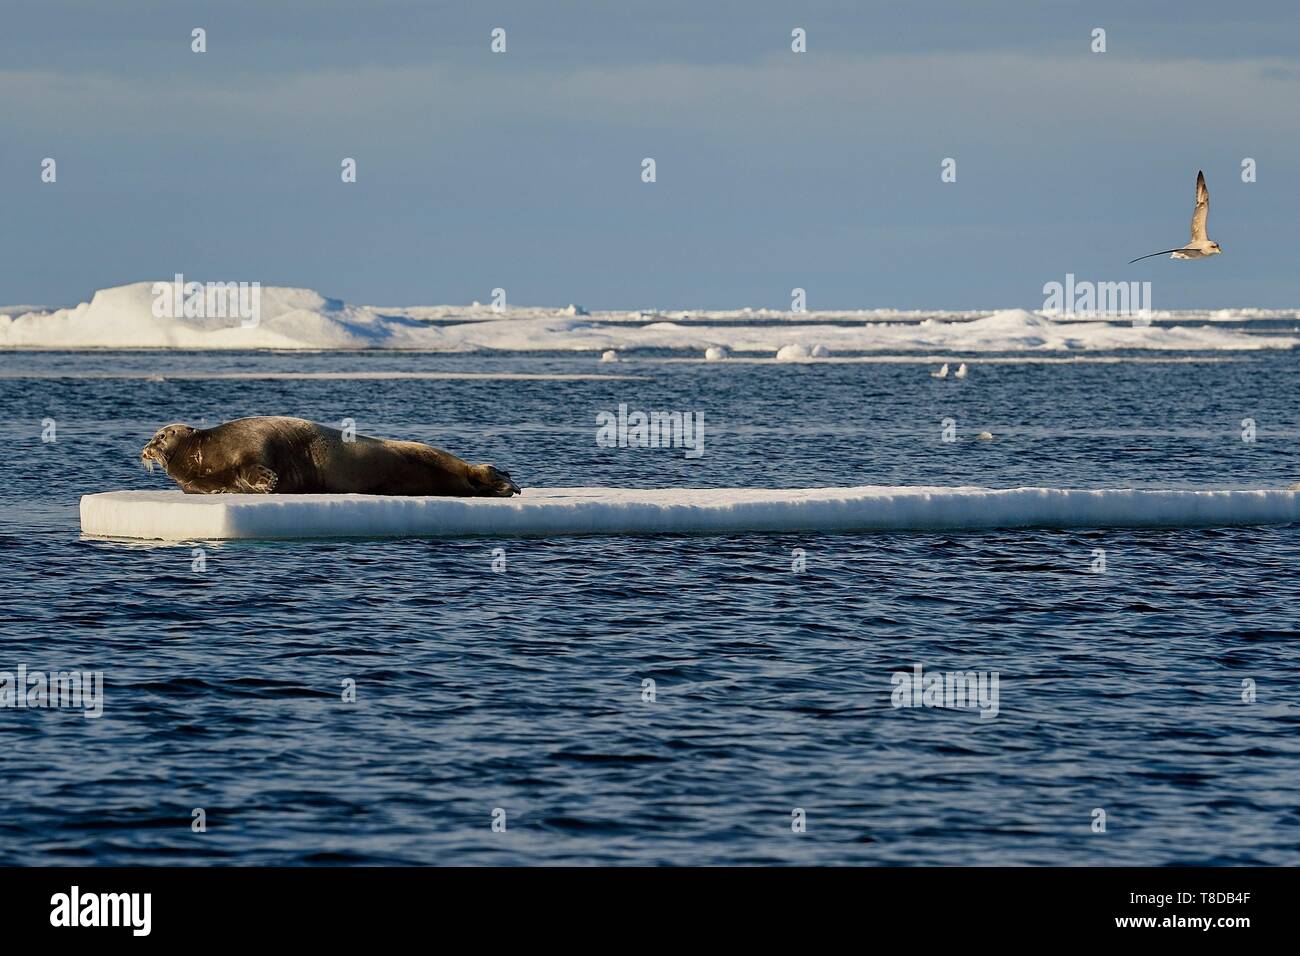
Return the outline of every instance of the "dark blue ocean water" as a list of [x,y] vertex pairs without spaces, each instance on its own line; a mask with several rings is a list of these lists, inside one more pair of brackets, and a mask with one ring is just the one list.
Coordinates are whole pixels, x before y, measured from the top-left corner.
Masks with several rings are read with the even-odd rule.
[[[0,670],[103,670],[106,696],[101,719],[55,710],[0,710],[0,762],[7,787],[0,823],[0,864],[321,863],[1295,864],[1300,861],[1300,528],[351,541],[205,544],[206,570],[193,571],[192,546],[140,546],[80,539],[76,502],[82,493],[169,485],[138,466],[139,448],[160,424],[286,413],[336,423],[349,416],[363,433],[423,440],[508,469],[523,485],[769,486],[919,483],[1058,486],[1279,487],[1300,480],[1300,404],[1292,352],[1191,361],[973,364],[967,382],[934,381],[921,364],[711,364],[638,360],[602,367],[590,357],[331,354],[7,354],[0,356],[0,514]],[[704,413],[706,455],[687,461],[679,451],[598,448],[594,415],[618,406]],[[998,672],[999,712],[891,707],[891,675],[920,663],[925,669]],[[348,374],[379,371],[628,374],[624,380],[358,380]],[[339,373],[331,379],[256,378],[283,371]],[[942,418],[956,418],[959,441],[940,442]],[[1258,441],[1242,442],[1242,418],[1256,420]],[[1106,550],[1107,572],[1090,573],[1094,549]],[[191,831],[193,809],[206,810],[207,833]],[[57,441],[41,442],[42,420],[54,419]],[[807,570],[792,572],[792,550],[806,551]],[[505,810],[506,832],[492,831],[493,809]],[[791,831],[795,808],[805,811],[806,833]],[[356,702],[340,699],[344,680],[356,681]],[[1106,811],[1106,832],[1093,833],[1094,809]],[[506,571],[491,570],[496,547],[505,548]],[[1257,699],[1242,701],[1243,680],[1255,681]]]

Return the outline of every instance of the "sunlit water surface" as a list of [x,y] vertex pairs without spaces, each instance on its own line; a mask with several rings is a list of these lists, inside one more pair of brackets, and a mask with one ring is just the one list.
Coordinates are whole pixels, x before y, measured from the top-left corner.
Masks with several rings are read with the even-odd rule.
[[[508,469],[524,485],[805,487],[876,483],[1083,487],[1284,487],[1300,479],[1300,404],[1292,352],[1155,362],[974,364],[966,382],[932,380],[933,363],[810,364],[678,363],[650,357],[603,366],[589,356],[457,356],[348,354],[4,354],[1,484],[3,511],[0,670],[103,670],[104,714],[0,709],[6,800],[0,816],[0,863],[803,864],[1293,864],[1300,860],[1299,532],[1298,528],[251,542],[204,545],[206,569],[194,571],[194,545],[144,546],[81,539],[76,505],[82,493],[170,485],[138,466],[139,448],[162,423],[212,424],[242,415],[291,414],[334,423],[351,417],[363,433],[423,440]],[[706,454],[597,447],[595,416],[624,402],[634,409],[702,412]],[[999,712],[891,707],[891,675],[919,664],[928,670],[998,672]],[[354,378],[379,371],[631,375],[623,380]],[[942,419],[955,418],[958,441],[940,441]],[[194,809],[206,811],[207,833],[192,832]],[[54,420],[57,441],[41,442],[43,420]],[[1245,418],[1256,421],[1257,441],[1241,440]],[[504,548],[505,571],[493,572],[493,548]],[[806,571],[792,571],[794,549],[806,552]],[[268,373],[331,372],[305,380]]]

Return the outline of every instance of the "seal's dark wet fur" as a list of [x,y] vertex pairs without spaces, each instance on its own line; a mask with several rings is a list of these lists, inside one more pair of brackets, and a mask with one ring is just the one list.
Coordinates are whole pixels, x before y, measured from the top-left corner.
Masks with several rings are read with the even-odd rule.
[[140,453],[145,465],[160,464],[186,493],[279,493],[283,494],[350,493],[382,495],[508,497],[521,491],[507,473],[486,464],[471,464],[443,450],[418,442],[385,440],[359,435],[346,442],[341,430],[293,417],[252,417],[228,422],[210,429],[197,429],[179,422],[160,429]]

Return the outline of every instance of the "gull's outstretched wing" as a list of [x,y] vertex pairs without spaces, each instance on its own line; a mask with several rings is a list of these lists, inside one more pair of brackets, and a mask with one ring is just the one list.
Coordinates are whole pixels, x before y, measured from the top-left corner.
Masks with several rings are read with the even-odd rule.
[[1206,224],[1208,213],[1208,191],[1202,171],[1198,171],[1196,194],[1196,204],[1191,222],[1191,240],[1194,242],[1207,240]]
[[1143,259],[1183,251],[1187,247],[1181,247],[1177,249],[1165,250],[1164,251],[1146,255],[1130,261],[1129,264],[1132,264]]

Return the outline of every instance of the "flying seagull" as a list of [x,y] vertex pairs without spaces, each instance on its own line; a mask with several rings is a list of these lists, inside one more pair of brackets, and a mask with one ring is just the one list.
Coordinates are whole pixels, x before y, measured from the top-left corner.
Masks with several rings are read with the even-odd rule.
[[1218,243],[1208,239],[1206,231],[1206,222],[1208,214],[1208,193],[1203,172],[1198,171],[1196,194],[1196,203],[1191,223],[1191,241],[1183,247],[1150,254],[1130,261],[1131,264],[1146,258],[1172,253],[1171,258],[1178,259],[1195,259],[1221,253],[1221,249]]

